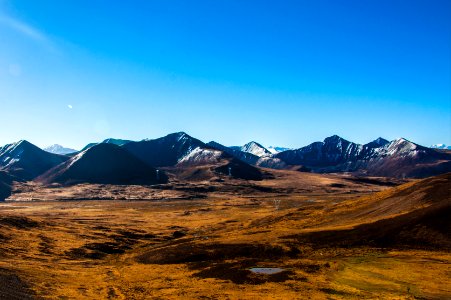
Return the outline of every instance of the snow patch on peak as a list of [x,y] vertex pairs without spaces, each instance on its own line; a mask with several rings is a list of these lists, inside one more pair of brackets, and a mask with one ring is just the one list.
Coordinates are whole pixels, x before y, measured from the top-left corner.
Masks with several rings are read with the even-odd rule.
[[222,152],[218,150],[208,149],[203,148],[199,147],[196,147],[191,151],[179,160],[178,164],[186,164],[188,163],[192,164],[205,163],[215,163],[219,161],[222,155]]
[[386,155],[415,155],[418,149],[418,145],[415,144],[411,142],[404,138],[399,138],[395,140],[384,146],[383,149],[386,151]]
[[72,153],[77,152],[77,150],[69,148],[66,148],[60,145],[56,144],[55,144],[53,145],[52,145],[43,149],[44,150],[51,153],[64,155]]
[[252,141],[251,141],[240,148],[241,151],[245,152],[250,153],[259,157],[271,155],[272,153],[260,144],[256,142]]
[[281,152],[288,151],[286,150],[291,150],[291,148],[282,147],[274,146],[271,146],[267,147],[267,150],[273,154],[277,154]]

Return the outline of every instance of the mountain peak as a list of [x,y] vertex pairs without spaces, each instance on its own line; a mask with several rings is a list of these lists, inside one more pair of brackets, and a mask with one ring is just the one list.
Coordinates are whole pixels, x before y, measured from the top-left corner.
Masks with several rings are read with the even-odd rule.
[[253,154],[260,157],[265,156],[271,155],[272,154],[270,151],[260,144],[254,141],[251,141],[240,148],[241,151]]
[[172,135],[180,137],[189,136],[188,134],[182,131],[180,132],[176,132],[168,135]]
[[374,142],[380,144],[384,144],[389,143],[389,141],[381,137],[379,137],[372,142]]
[[325,144],[330,143],[336,143],[340,141],[347,141],[341,137],[337,135],[332,135],[332,136],[325,138],[324,141]]
[[[167,134],[166,136],[157,139],[155,140],[169,139],[174,139],[178,141],[182,140],[183,139],[191,139],[193,138],[186,133],[184,132],[175,132],[173,133]],[[154,139],[146,139],[143,141],[151,141],[156,139]]]
[[415,150],[420,146],[404,138],[397,138],[385,146],[389,149],[389,154],[400,153],[409,153],[414,150]]
[[64,155],[77,152],[77,150],[69,148],[66,148],[58,144],[54,144],[50,146],[43,149],[43,150],[51,153]]
[[406,138],[401,137],[396,139],[393,142],[396,144],[414,144],[414,143],[406,139]]
[[389,141],[381,137],[378,138],[364,145],[365,146],[369,148],[377,148],[385,146],[385,145],[390,143]]
[[32,146],[36,146],[26,140],[20,140],[12,144],[16,147],[26,147],[31,145]]

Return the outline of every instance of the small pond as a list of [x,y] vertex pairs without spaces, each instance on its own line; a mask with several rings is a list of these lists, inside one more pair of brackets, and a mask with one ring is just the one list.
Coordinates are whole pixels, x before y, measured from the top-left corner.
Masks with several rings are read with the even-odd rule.
[[259,274],[268,274],[266,275],[276,274],[285,271],[284,269],[275,267],[273,268],[255,267],[254,268],[250,268],[249,270],[254,273]]

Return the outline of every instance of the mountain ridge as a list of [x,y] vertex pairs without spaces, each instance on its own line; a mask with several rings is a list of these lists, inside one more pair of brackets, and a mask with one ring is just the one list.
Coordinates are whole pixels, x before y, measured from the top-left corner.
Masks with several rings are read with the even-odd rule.
[[124,184],[150,184],[163,183],[167,182],[167,177],[163,172],[148,165],[124,149],[114,144],[104,143],[100,143],[81,152],[67,161],[51,169],[36,179],[44,183],[51,183],[55,182],[64,184],[83,183]]
[[257,167],[273,169],[285,169],[321,173],[348,172],[363,176],[407,177],[420,178],[441,174],[451,171],[451,153],[447,150],[433,149],[416,144],[404,138],[389,141],[380,137],[366,144],[357,144],[335,135],[326,138],[321,142],[315,142],[301,148],[287,150],[274,154],[257,142],[253,141],[242,146],[228,147],[213,141],[205,143],[183,132],[175,132],[159,138],[136,141],[113,139],[107,139],[98,144],[94,144],[82,151],[66,156],[49,153],[26,141],[21,141],[0,147],[0,169],[24,180],[32,180],[72,157],[98,145],[117,145],[151,167],[157,168],[168,167],[172,168],[205,165],[214,165],[232,157],[246,164]]
[[25,180],[31,180],[35,178],[46,171],[67,160],[68,157],[61,155],[50,153],[45,151],[25,140],[21,140],[15,143],[8,144],[0,148],[0,170],[6,171],[12,175]]

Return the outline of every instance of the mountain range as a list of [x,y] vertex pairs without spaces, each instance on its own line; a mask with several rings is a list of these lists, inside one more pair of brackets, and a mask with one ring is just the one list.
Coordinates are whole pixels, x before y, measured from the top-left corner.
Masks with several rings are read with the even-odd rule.
[[451,146],[448,146],[444,144],[436,144],[434,145],[433,145],[429,148],[438,149],[442,149],[451,150]]
[[[228,178],[251,180],[259,180],[270,177],[270,169],[286,169],[317,173],[348,172],[359,175],[374,176],[421,178],[451,172],[451,151],[420,146],[403,138],[390,141],[380,138],[363,145],[351,142],[336,135],[327,138],[321,142],[315,142],[302,148],[285,150],[280,152],[271,151],[255,141],[239,146],[228,147],[214,141],[205,143],[182,132],[176,132],[160,138],[137,141],[114,139],[107,139],[100,143],[91,143],[79,152],[63,155],[47,152],[24,140],[0,147],[0,170],[7,176],[13,176],[19,180],[35,180],[45,183],[75,184],[80,182],[122,184],[150,184],[163,183],[173,180],[222,180]],[[52,147],[55,151],[64,147]]]
[[418,178],[431,176],[451,171],[451,153],[439,151],[419,145],[402,138],[389,142],[381,137],[367,144],[362,145],[351,142],[335,135],[325,139],[323,142],[315,142],[305,147],[294,150],[288,150],[274,155],[289,164],[306,166],[314,171],[319,173],[340,172],[354,172],[362,175],[396,177],[411,177]]

